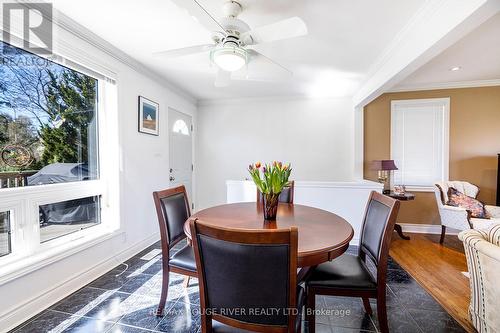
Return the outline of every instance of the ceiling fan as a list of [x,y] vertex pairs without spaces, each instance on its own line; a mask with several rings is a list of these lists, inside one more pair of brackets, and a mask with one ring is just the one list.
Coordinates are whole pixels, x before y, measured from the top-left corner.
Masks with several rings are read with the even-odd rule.
[[[237,18],[244,8],[238,1],[228,1],[224,3],[223,8],[224,18],[216,19],[200,4],[199,0],[172,0],[180,7],[186,9],[191,16],[212,32],[213,43],[163,51],[155,53],[155,55],[170,58],[185,56],[200,53],[207,53],[211,64],[217,66],[217,72],[214,86],[221,87],[229,85],[231,79],[267,80],[285,76],[291,76],[293,72],[250,47],[254,45],[307,35],[307,28],[303,20],[298,17],[293,17],[267,25],[251,29],[248,24]],[[258,74],[265,74],[266,78]]]

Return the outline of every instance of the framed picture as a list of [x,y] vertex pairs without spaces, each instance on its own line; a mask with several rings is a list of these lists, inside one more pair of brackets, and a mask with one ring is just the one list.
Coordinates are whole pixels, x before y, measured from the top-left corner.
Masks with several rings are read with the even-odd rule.
[[159,104],[139,95],[139,125],[138,132],[154,135],[159,135]]

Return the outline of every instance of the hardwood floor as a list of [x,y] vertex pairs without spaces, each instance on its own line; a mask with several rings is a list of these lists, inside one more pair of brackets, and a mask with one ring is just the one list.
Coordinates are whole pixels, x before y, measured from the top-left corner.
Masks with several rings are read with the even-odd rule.
[[439,235],[411,234],[411,241],[403,240],[394,233],[390,254],[396,262],[400,265],[432,295],[449,314],[469,332],[475,332],[469,319],[468,310],[470,294],[469,280],[461,273],[467,270],[466,260],[462,245],[456,236],[447,236],[443,246],[439,244]]

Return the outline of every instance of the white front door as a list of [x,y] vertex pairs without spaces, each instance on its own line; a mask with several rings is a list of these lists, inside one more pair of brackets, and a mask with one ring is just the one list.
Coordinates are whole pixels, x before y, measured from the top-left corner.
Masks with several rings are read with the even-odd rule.
[[170,174],[170,186],[173,187],[183,185],[185,186],[187,192],[190,205],[192,205],[192,174],[193,170],[192,161],[192,117],[188,115],[175,110],[170,107],[168,113],[169,125],[169,148]]

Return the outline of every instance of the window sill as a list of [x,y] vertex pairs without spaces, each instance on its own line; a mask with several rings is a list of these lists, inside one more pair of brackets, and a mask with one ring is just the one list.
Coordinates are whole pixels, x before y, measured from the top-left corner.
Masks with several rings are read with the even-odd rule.
[[19,256],[9,256],[3,257],[9,262],[2,265],[0,272],[0,286],[25,275],[29,274],[42,268],[96,245],[105,241],[119,236],[125,233],[122,229],[118,229],[113,231],[105,230],[100,230],[91,234],[86,235],[73,241],[65,243],[43,251],[39,253],[23,257]]

